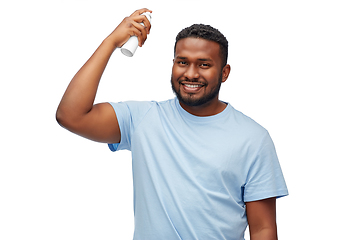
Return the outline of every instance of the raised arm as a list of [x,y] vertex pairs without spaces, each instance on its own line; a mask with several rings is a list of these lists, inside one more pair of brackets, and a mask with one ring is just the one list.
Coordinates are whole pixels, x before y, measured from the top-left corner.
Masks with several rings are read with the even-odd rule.
[[[56,119],[60,125],[72,132],[89,139],[100,142],[111,143],[115,143],[120,142],[121,136],[115,113],[110,104],[106,103],[102,103],[94,105],[94,101],[101,77],[110,58],[113,52],[117,47],[121,47],[131,36],[137,36],[139,41],[139,46],[143,45],[149,32],[151,25],[147,18],[141,14],[145,12],[152,12],[145,8],[140,10],[135,11],[130,17],[126,17],[118,26],[101,44],[89,59],[76,74],[71,81],[63,96],[56,113]],[[144,22],[144,27],[139,23]]]

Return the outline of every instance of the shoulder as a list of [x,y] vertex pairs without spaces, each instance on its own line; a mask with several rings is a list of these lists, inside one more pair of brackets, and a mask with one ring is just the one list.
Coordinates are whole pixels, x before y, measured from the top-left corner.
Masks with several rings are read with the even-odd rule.
[[138,109],[142,109],[151,107],[154,103],[151,101],[122,101],[120,102],[110,102],[111,105],[115,108],[129,108],[130,110],[134,109],[134,110]]
[[230,105],[231,117],[233,121],[236,126],[236,128],[244,134],[248,134],[250,136],[258,138],[262,138],[266,135],[268,135],[268,133],[266,129],[261,125],[253,119]]
[[125,101],[121,102],[110,102],[111,105],[115,111],[117,115],[129,114],[132,115],[142,115],[145,113],[154,106],[155,103],[150,101]]
[[168,99],[170,100],[160,101],[136,101],[132,100],[119,102],[116,103],[112,102],[109,104],[116,105],[126,105],[131,108],[140,108],[158,106],[169,106],[174,104],[175,103],[175,99]]
[[113,102],[109,102],[114,109],[117,115],[129,114],[129,115],[138,117],[145,116],[148,112],[153,111],[157,112],[161,111],[165,111],[167,112],[172,111],[175,107],[175,103],[174,99],[168,99],[170,100],[162,101],[133,101]]

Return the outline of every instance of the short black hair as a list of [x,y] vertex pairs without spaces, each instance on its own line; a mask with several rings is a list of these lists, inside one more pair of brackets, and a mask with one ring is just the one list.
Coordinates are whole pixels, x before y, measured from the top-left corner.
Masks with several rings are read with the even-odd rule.
[[222,60],[222,67],[223,67],[227,64],[228,52],[228,42],[225,36],[217,29],[209,25],[199,24],[193,24],[192,26],[185,28],[179,32],[176,38],[175,46],[174,48],[174,52],[175,54],[177,44],[179,40],[190,37],[199,38],[216,42],[220,45],[220,56]]

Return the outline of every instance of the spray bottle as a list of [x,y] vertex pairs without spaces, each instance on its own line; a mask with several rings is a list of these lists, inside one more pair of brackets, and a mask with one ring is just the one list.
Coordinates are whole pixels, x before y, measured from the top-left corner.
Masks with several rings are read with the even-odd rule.
[[[121,51],[123,54],[129,57],[132,57],[135,53],[136,50],[138,46],[138,40],[137,36],[131,36],[126,43],[122,46]],[[140,15],[145,15],[150,22],[151,22],[151,14],[150,12],[146,12]],[[141,22],[140,24],[144,26],[143,22],[142,24]]]

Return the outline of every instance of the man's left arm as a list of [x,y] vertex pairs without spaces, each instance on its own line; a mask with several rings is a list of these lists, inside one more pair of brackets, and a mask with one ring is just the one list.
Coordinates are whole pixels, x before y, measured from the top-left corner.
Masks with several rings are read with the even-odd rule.
[[246,202],[246,211],[248,220],[250,235],[250,240],[277,240],[277,236],[276,213],[276,197],[272,198],[265,199],[257,201]]

